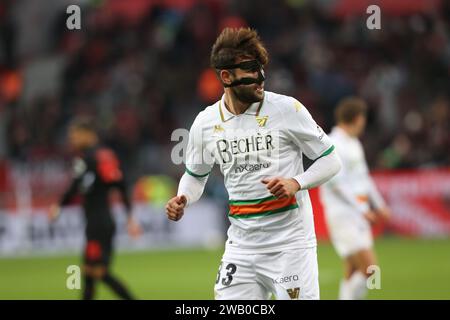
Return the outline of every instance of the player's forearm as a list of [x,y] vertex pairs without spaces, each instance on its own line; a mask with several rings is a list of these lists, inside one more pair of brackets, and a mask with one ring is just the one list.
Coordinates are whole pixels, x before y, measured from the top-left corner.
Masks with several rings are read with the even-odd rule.
[[375,184],[370,176],[369,177],[369,200],[375,209],[381,209],[387,206],[383,198],[379,192]]
[[334,151],[328,155],[321,158],[315,161],[306,171],[299,175],[293,177],[300,185],[302,190],[310,189],[318,186],[324,183],[329,180],[338,173],[342,166],[339,158],[336,152]]
[[121,180],[117,182],[116,181],[115,186],[120,191],[122,198],[123,204],[125,207],[127,216],[130,216],[131,214],[132,207],[126,184],[124,180]]
[[374,209],[378,210],[386,207],[386,204],[383,198],[379,192],[370,174],[369,168],[367,163],[364,159],[364,165],[366,174],[365,175],[365,179],[368,186],[368,191],[367,193],[369,200],[370,203]]
[[68,191],[67,190],[61,198],[59,202],[59,206],[66,206],[70,201],[73,196],[71,192]]
[[187,206],[199,200],[204,190],[206,183],[208,179],[208,176],[202,177],[196,177],[192,176],[185,172],[180,180],[177,195],[185,195],[187,199]]
[[64,206],[69,204],[71,200],[77,193],[78,187],[80,180],[79,178],[74,178],[76,179],[73,179],[70,186],[61,198],[59,204],[60,206]]

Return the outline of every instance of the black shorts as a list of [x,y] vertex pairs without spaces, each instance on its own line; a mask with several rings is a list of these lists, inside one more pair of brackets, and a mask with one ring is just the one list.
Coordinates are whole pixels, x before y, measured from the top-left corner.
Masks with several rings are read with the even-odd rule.
[[86,244],[84,252],[84,263],[89,266],[95,266],[99,265],[108,267],[111,261],[113,250],[113,233],[105,233],[93,235],[91,234],[86,236]]

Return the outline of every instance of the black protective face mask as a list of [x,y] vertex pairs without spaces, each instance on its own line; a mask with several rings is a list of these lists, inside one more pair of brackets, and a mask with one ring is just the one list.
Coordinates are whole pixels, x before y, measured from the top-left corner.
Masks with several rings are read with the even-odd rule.
[[251,61],[246,61],[236,64],[230,65],[216,66],[217,69],[221,70],[240,69],[247,72],[258,72],[258,78],[244,77],[240,79],[235,80],[229,84],[222,84],[226,87],[232,87],[240,85],[261,84],[265,80],[264,71],[261,64],[256,60],[249,60]]

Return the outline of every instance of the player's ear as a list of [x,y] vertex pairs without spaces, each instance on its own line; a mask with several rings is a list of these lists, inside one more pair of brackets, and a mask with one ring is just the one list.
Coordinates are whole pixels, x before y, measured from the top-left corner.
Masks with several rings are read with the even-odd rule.
[[223,83],[229,85],[233,81],[231,72],[227,70],[220,70],[220,71],[219,75],[222,82]]

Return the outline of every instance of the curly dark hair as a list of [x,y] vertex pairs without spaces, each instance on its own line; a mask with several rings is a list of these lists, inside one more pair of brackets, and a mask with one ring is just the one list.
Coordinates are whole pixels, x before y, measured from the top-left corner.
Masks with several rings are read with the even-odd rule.
[[217,69],[217,66],[230,65],[237,63],[237,59],[248,58],[258,60],[262,66],[266,66],[269,61],[268,53],[255,30],[248,28],[225,28],[218,37],[212,48],[210,59],[211,66]]

